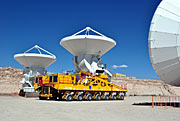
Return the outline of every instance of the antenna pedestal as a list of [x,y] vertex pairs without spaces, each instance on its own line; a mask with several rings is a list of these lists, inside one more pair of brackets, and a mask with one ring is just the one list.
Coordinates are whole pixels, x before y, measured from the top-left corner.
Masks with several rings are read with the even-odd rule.
[[37,76],[45,75],[46,71],[45,72],[45,68],[34,66],[35,67],[26,68],[25,71],[24,76],[21,82],[22,83],[22,87],[25,93],[26,92],[34,92],[34,77]]

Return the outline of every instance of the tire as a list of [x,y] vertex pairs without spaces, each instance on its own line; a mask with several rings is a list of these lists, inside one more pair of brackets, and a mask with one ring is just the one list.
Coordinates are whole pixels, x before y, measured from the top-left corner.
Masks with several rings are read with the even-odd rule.
[[120,95],[120,100],[124,100],[124,96],[122,95]]
[[116,95],[113,95],[112,98],[114,100],[118,99],[117,98]]
[[66,97],[67,102],[68,101],[72,101],[73,100],[73,96],[70,94],[69,93]]
[[58,93],[54,93],[52,99],[55,100],[59,100],[57,99],[58,97]]
[[101,100],[101,98],[100,94],[97,94],[96,96],[96,100]]
[[39,96],[39,100],[46,100],[48,98],[44,97]]
[[77,99],[78,101],[82,101],[83,100],[83,96],[81,95],[77,95]]
[[104,98],[105,100],[109,100],[109,95],[105,95]]
[[25,97],[25,93],[23,89],[21,89],[19,93],[19,96]]
[[87,100],[90,101],[92,100],[92,95],[90,94],[87,95]]
[[59,93],[58,96],[58,100],[64,100],[62,98],[63,94]]

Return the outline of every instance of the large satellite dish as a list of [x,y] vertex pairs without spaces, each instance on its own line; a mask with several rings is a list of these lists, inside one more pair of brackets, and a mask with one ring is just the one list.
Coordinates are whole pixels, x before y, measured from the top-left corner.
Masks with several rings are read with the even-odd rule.
[[[45,68],[47,67],[56,61],[56,56],[54,55],[42,48],[37,45],[34,46],[23,53],[14,55],[14,59],[20,63],[21,65],[25,67],[25,70],[24,77],[21,82],[22,84],[23,91],[27,93],[32,92],[34,92],[34,77],[36,76],[45,75],[46,71]],[[31,50],[32,50],[34,49],[38,50],[38,53],[32,53]],[[45,54],[41,53],[43,52],[47,54]]]
[[173,85],[180,86],[180,0],[163,0],[158,7],[156,11],[152,20],[150,29],[149,38],[149,49],[150,57],[153,67],[157,74],[160,78],[162,80],[169,84]]
[[[75,56],[82,54],[100,55],[101,57],[104,54],[116,45],[116,42],[112,39],[105,36],[89,27],[84,28],[86,29],[81,30],[81,31],[74,34],[74,35],[63,38],[60,42],[61,45],[65,48],[72,54]],[[99,35],[91,35],[90,36],[89,31],[93,31],[95,33]],[[86,31],[86,34],[84,35],[77,35],[84,31]]]
[[[14,56],[15,60],[19,62],[22,65],[27,68],[30,67],[38,67],[45,68],[47,67],[56,61],[56,56],[45,50],[36,45],[36,46],[33,47],[25,52],[21,54],[17,54]],[[31,50],[34,49],[34,48],[38,50],[40,52],[38,53],[27,53]],[[48,54],[42,54],[40,50],[41,50],[47,53]]]
[[[102,70],[102,64],[101,62],[102,58],[101,58],[102,56],[116,45],[116,42],[112,39],[100,33],[89,27],[86,27],[86,28],[70,36],[64,38],[60,41],[60,45],[61,45],[66,49],[72,54],[74,55],[73,62],[77,72],[82,71],[80,70],[87,71],[95,74],[96,70]],[[105,71],[111,75],[109,71],[104,69],[104,71]],[[89,32],[93,32],[93,34],[92,34]],[[83,36],[82,34],[83,32]]]

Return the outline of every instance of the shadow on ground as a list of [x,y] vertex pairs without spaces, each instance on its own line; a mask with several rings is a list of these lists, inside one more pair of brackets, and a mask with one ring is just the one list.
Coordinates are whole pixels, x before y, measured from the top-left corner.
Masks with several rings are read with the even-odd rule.
[[131,105],[142,106],[170,106],[180,108],[180,102],[155,102],[154,104],[151,102],[145,102],[141,103],[135,103]]

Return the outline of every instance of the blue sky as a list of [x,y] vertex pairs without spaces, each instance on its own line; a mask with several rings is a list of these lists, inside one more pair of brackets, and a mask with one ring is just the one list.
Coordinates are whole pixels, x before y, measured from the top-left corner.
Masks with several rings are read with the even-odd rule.
[[[128,76],[135,76],[138,78],[142,78],[159,79],[153,69],[149,58],[148,45],[148,34],[151,20],[157,6],[161,0],[90,0],[53,0],[28,0],[8,0],[4,1],[0,1],[0,57],[1,55],[0,64],[1,67],[11,66],[18,68],[24,68],[13,59],[14,54],[21,53],[30,48],[36,44],[56,55],[57,61],[46,69],[49,71],[54,72],[62,72],[62,70],[74,70],[72,60],[73,56],[67,51],[59,45],[59,41],[64,37],[71,35],[87,26],[89,26],[103,34],[114,39],[117,43],[116,47],[115,47],[103,56],[103,63],[107,64],[109,69],[113,72],[118,72],[126,74]],[[127,65],[127,68],[112,68],[113,65]]]

